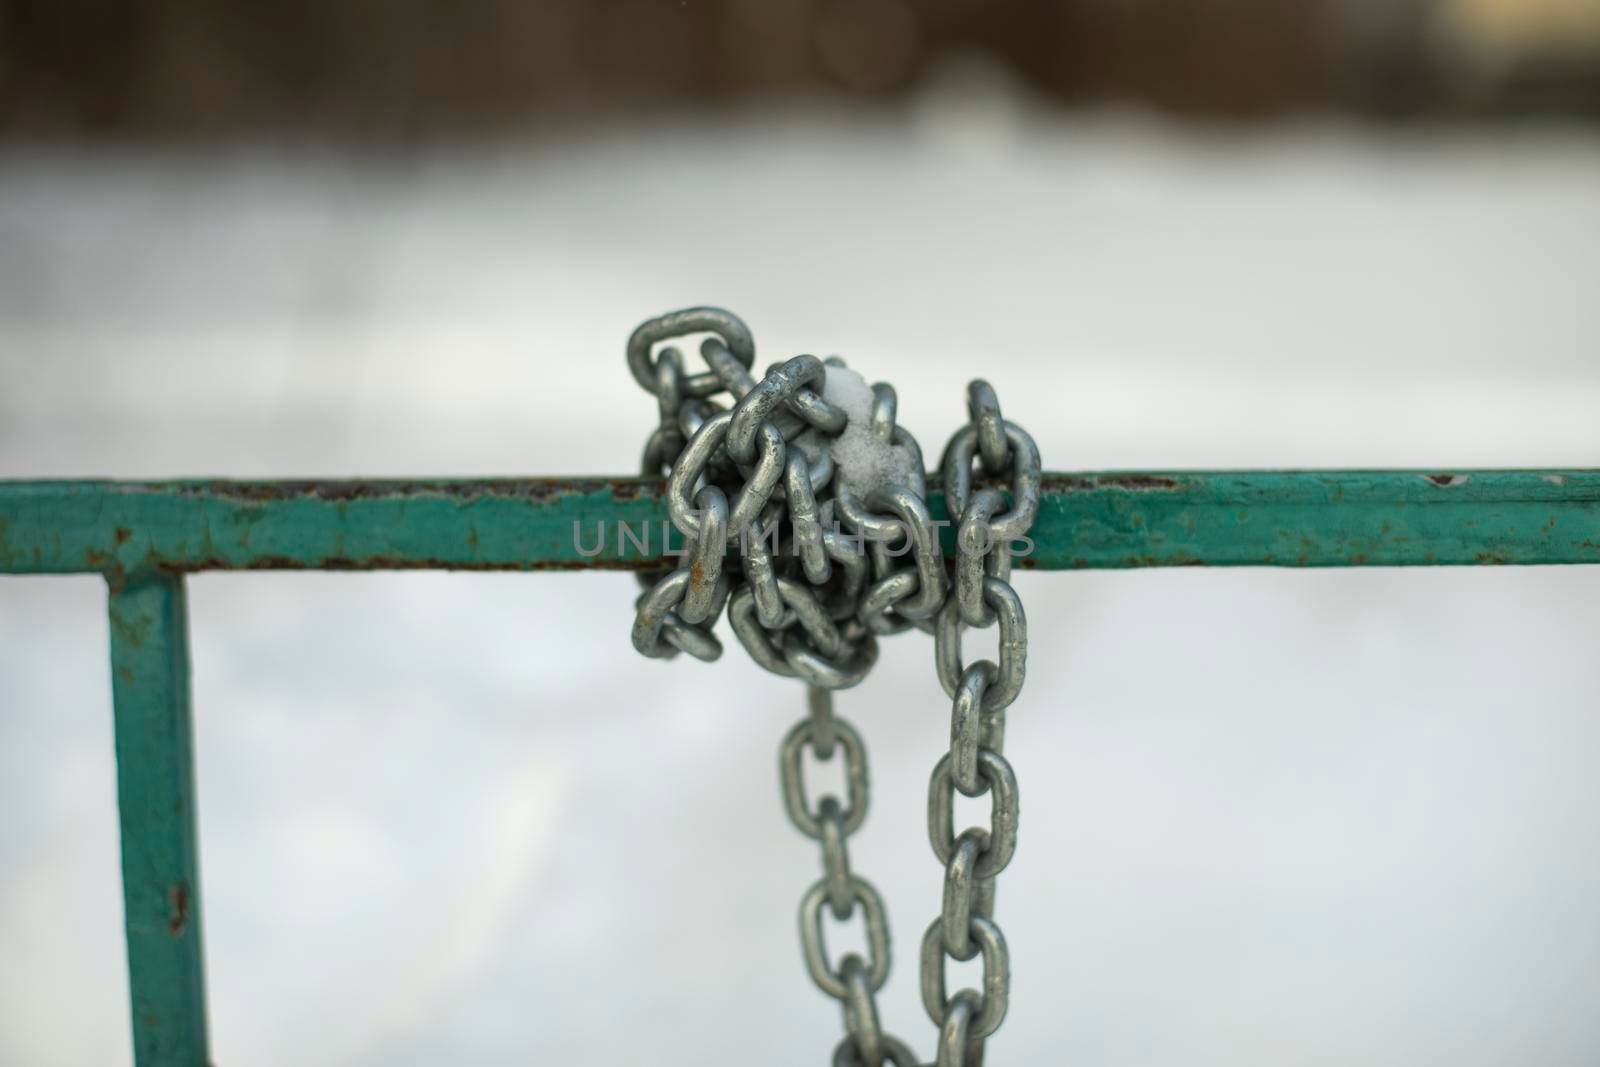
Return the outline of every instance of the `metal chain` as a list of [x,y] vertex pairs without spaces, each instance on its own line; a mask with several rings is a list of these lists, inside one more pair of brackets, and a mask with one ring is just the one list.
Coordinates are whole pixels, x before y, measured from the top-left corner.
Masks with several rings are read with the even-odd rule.
[[[1021,603],[1009,582],[1014,542],[1025,539],[1039,508],[1041,460],[1031,436],[1003,417],[994,389],[981,379],[968,385],[968,424],[954,435],[940,460],[946,508],[956,528],[957,556],[947,562],[928,504],[921,450],[897,419],[897,397],[891,385],[861,383],[838,357],[796,356],[753,377],[754,341],[744,322],[725,310],[697,307],[650,319],[635,330],[626,347],[630,371],[658,401],[659,422],[644,448],[641,471],[666,478],[669,516],[686,541],[678,567],[642,576],[631,640],[647,657],[717,659],[723,648],[710,629],[725,607],[735,636],[759,666],[808,684],[809,713],[783,739],[780,762],[784,802],[793,825],[822,846],[822,876],[801,899],[800,930],[806,966],[814,983],[842,1006],[846,1035],[833,1052],[834,1067],[913,1067],[918,1061],[906,1045],[881,1029],[875,999],[889,973],[889,932],[883,903],[872,884],[852,872],[847,841],[867,815],[869,792],[865,747],[853,726],[833,714],[832,691],[858,684],[877,660],[877,637],[915,628],[934,634],[936,674],[953,702],[949,751],[933,769],[928,796],[929,842],[945,869],[943,907],[922,940],[920,977],[923,1003],[938,1030],[937,1067],[981,1067],[985,1042],[1004,1020],[1009,993],[1009,950],[994,916],[996,878],[1011,860],[1017,844],[1018,792],[1015,774],[1002,754],[1006,710],[1024,686],[1028,630]],[[862,915],[868,951],[830,963],[823,932],[824,907],[841,923]],[[805,750],[826,763],[842,752],[847,796],[809,796],[803,769]],[[961,662],[962,630],[999,626],[999,661]],[[954,832],[955,793],[991,799],[990,825]],[[944,961],[983,958],[982,988],[947,993]],[[689,374],[672,341],[703,333],[700,351],[708,370]],[[1008,478],[1008,493],[989,484]]]
[[[836,1050],[834,1063],[876,1067],[885,1061],[912,1066],[915,1062],[903,1044],[880,1028],[875,996],[888,977],[890,958],[887,919],[881,898],[871,883],[852,873],[847,846],[847,837],[863,823],[869,803],[869,784],[864,745],[851,725],[833,715],[831,691],[813,686],[807,690],[811,714],[790,730],[781,747],[781,778],[786,809],[795,827],[822,845],[822,876],[803,897],[798,918],[807,971],[820,990],[842,1003],[846,1039]],[[844,956],[836,968],[829,964],[823,928],[825,906],[840,923],[854,918],[859,903],[869,952],[866,960],[853,952]],[[823,794],[812,809],[804,782],[803,755],[808,747],[819,760],[829,761],[842,751],[847,795],[843,806],[833,794]]]

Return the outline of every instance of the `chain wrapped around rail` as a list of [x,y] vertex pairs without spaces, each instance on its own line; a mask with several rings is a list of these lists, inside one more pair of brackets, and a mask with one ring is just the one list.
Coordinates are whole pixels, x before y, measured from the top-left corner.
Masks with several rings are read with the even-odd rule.
[[[943,451],[940,470],[950,523],[930,516],[922,454],[914,437],[898,424],[896,392],[888,383],[868,384],[836,357],[796,356],[753,377],[754,341],[743,321],[725,310],[701,307],[662,315],[639,326],[627,344],[627,360],[635,379],[658,401],[659,423],[643,450],[642,473],[665,477],[671,522],[686,540],[675,568],[642,575],[631,640],[646,657],[717,659],[723,648],[711,629],[725,607],[734,636],[761,667],[807,683],[810,713],[783,740],[780,763],[785,807],[795,827],[822,846],[822,875],[801,900],[800,927],[806,967],[817,987],[842,1005],[846,1035],[833,1052],[834,1067],[913,1067],[918,1061],[906,1045],[880,1028],[875,997],[890,972],[886,910],[874,886],[852,871],[846,842],[867,815],[869,787],[865,748],[855,728],[833,714],[833,691],[860,683],[877,659],[877,638],[915,627],[934,635],[936,675],[952,703],[949,751],[932,771],[928,800],[929,843],[945,869],[943,907],[922,940],[920,973],[923,1004],[938,1029],[937,1067],[980,1067],[986,1040],[1004,1020],[1009,992],[1009,950],[994,916],[996,879],[1015,853],[1018,823],[1018,782],[1002,752],[1006,710],[1023,688],[1028,624],[1009,578],[1015,543],[1024,542],[1039,509],[1041,458],[1030,435],[1003,417],[995,391],[981,379],[968,385],[968,421]],[[830,964],[823,934],[824,907],[840,922],[862,914],[868,950]],[[802,762],[807,747],[822,762],[843,754],[847,796],[808,796]],[[999,659],[962,663],[961,631],[999,625]],[[955,831],[955,793],[991,797],[990,826]],[[982,989],[946,990],[945,962],[982,957]],[[688,373],[675,342],[698,333],[707,370]],[[956,554],[945,560],[938,528],[954,524]]]

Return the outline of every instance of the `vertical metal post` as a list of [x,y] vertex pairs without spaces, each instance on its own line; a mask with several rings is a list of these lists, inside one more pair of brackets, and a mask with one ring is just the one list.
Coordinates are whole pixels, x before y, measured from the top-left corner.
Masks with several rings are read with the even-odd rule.
[[137,1067],[206,1067],[208,1055],[195,807],[186,591],[181,577],[140,578],[112,588],[109,608],[122,869],[134,1052]]

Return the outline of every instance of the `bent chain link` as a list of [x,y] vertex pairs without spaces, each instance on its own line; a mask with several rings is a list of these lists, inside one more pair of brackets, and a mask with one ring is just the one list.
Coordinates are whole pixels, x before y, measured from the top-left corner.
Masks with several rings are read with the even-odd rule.
[[[1032,436],[1004,417],[993,386],[979,378],[967,386],[968,420],[943,451],[939,470],[951,523],[935,523],[929,513],[922,450],[899,423],[896,391],[886,383],[874,383],[865,409],[827,399],[828,372],[846,366],[839,357],[794,356],[754,376],[755,340],[741,319],[719,308],[699,307],[660,316],[637,327],[627,344],[627,361],[634,379],[657,400],[658,422],[641,455],[642,474],[667,477],[668,516],[686,542],[677,566],[642,575],[631,641],[647,657],[717,659],[723,647],[710,630],[725,607],[735,637],[759,666],[807,682],[809,714],[790,730],[779,749],[784,808],[797,830],[820,843],[822,874],[800,901],[799,924],[806,968],[816,986],[841,1004],[846,1035],[833,1052],[834,1067],[914,1067],[919,1061],[905,1044],[881,1029],[875,997],[890,973],[889,931],[884,905],[873,885],[853,872],[847,842],[868,814],[869,786],[865,747],[854,727],[834,715],[832,691],[858,684],[878,659],[877,637],[916,628],[934,635],[936,676],[952,702],[949,750],[930,775],[928,802],[929,841],[945,871],[942,909],[921,940],[920,981],[923,1004],[938,1030],[938,1067],[981,1067],[985,1041],[1002,1024],[1009,1000],[1009,949],[994,916],[996,879],[1016,852],[1019,807],[1016,774],[1002,754],[1006,712],[1024,685],[1029,631],[1021,602],[1010,583],[1012,560],[1038,514],[1042,467]],[[835,440],[849,430],[850,411],[864,414],[871,439],[907,459],[899,479],[856,489],[836,470]],[[861,915],[868,949],[830,963],[824,933],[824,909],[839,923]],[[805,786],[805,750],[821,762],[842,758],[846,796],[811,795]],[[961,630],[999,626],[998,660],[962,661]],[[955,831],[955,793],[991,799],[990,825]],[[983,957],[982,989],[946,990],[945,963]],[[706,370],[687,374],[678,344],[698,333]],[[937,528],[954,525],[956,556],[946,561]]]

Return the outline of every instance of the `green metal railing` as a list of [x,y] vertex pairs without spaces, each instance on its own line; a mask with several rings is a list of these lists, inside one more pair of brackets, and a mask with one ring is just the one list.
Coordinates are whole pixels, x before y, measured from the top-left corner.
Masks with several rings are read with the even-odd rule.
[[[0,482],[0,574],[100,573],[107,579],[125,916],[135,1057],[139,1067],[203,1067],[208,1057],[184,575],[209,570],[556,569],[645,569],[660,566],[668,523],[661,481],[621,478],[323,482]],[[1600,563],[1600,470],[1045,474],[1032,552],[1016,561],[1019,567],[1054,570],[1204,565],[1313,567]],[[929,503],[935,519],[946,517],[936,492]]]

